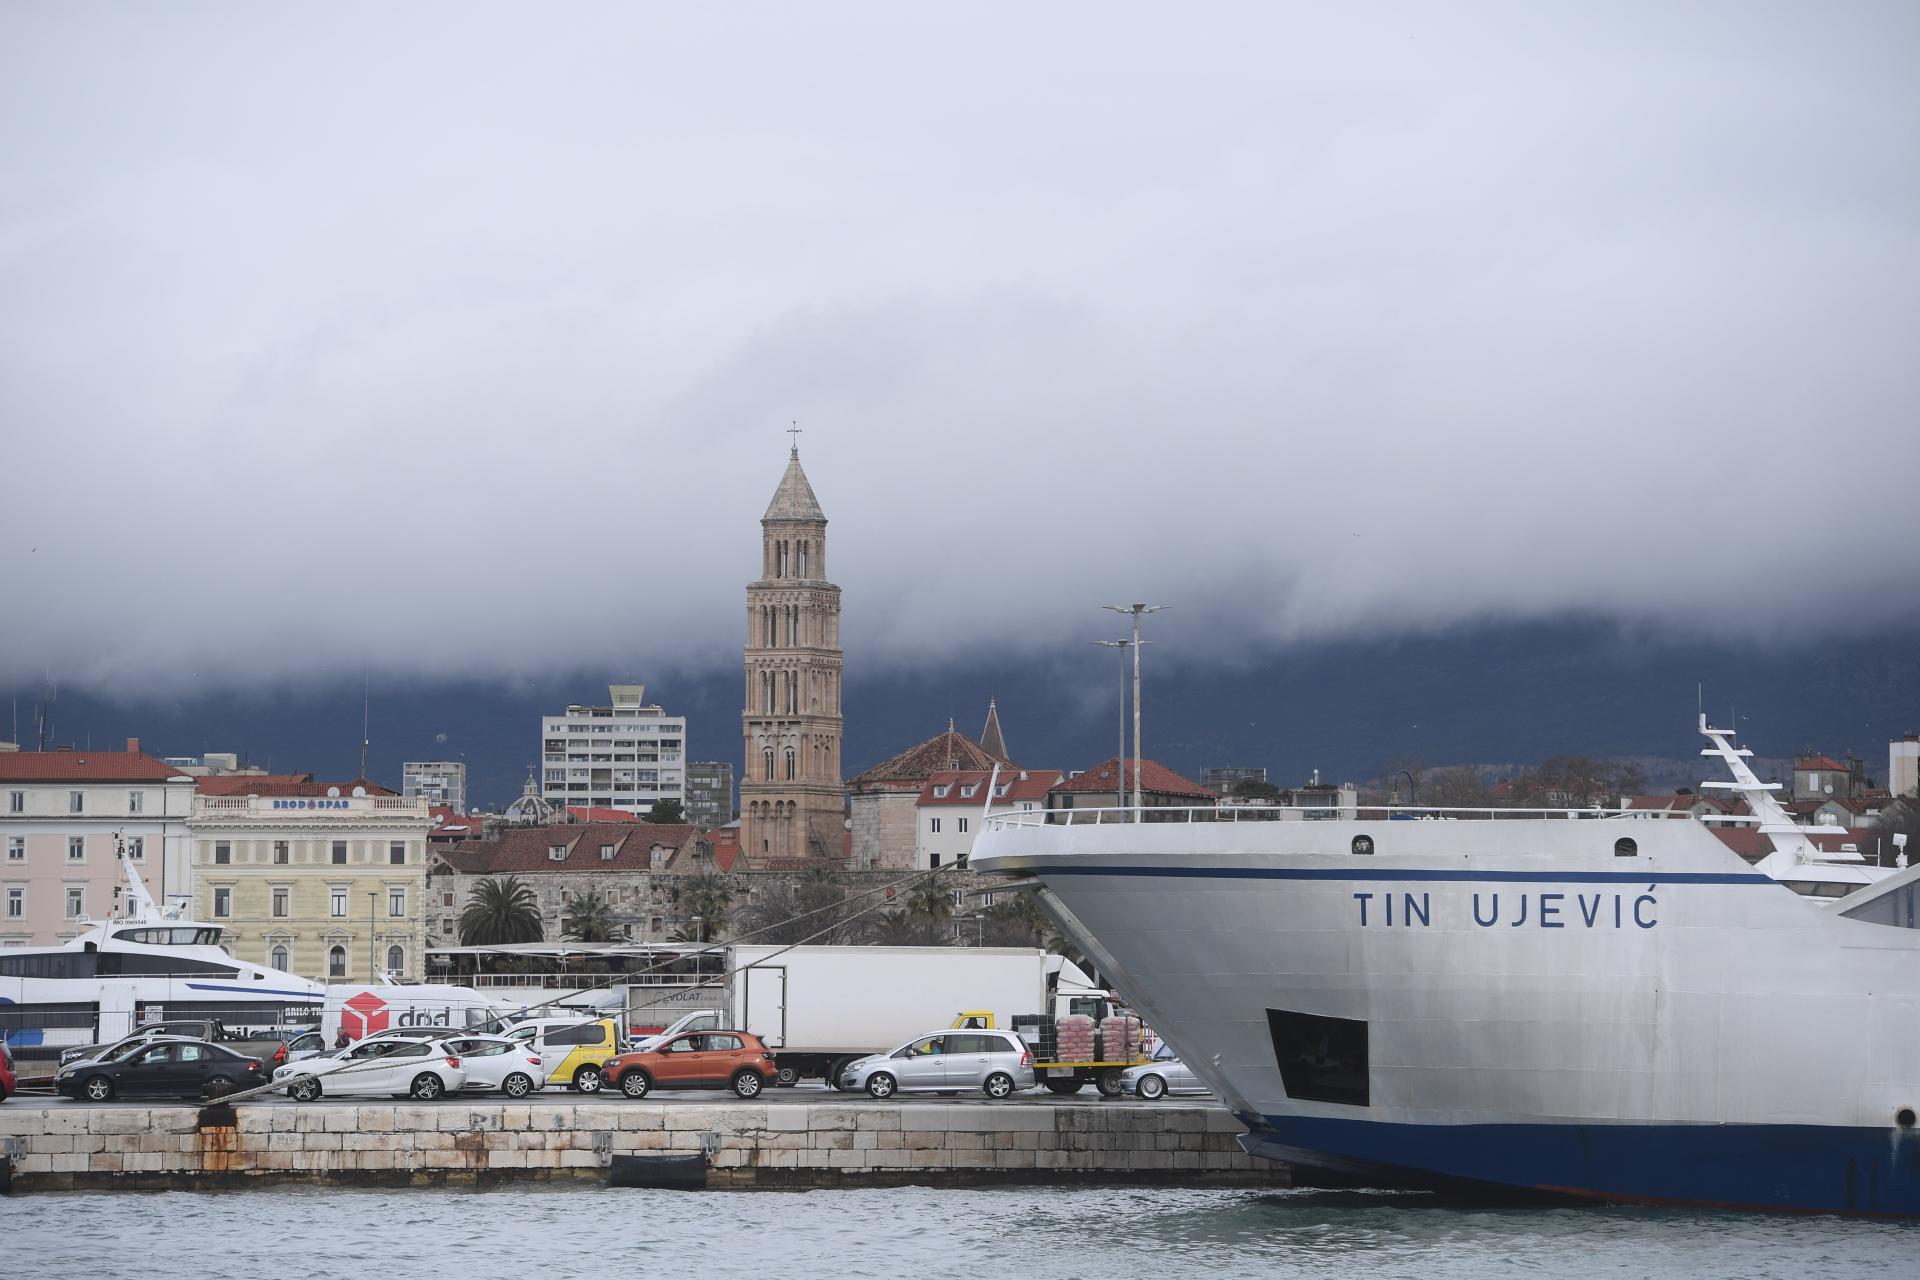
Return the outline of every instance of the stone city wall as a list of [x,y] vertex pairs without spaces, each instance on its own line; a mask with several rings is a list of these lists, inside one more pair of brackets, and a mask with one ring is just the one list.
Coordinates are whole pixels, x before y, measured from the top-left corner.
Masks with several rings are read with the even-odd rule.
[[705,1105],[644,1101],[522,1105],[477,1102],[434,1105],[275,1104],[232,1108],[24,1106],[16,1099],[0,1107],[0,1154],[11,1154],[15,1191],[72,1187],[230,1185],[262,1178],[389,1182],[492,1181],[521,1178],[604,1178],[612,1155],[708,1154],[711,1185],[816,1185],[1000,1180],[1063,1181],[1079,1178],[1286,1183],[1285,1168],[1243,1155],[1234,1139],[1242,1127],[1226,1112],[1204,1105],[794,1103]]

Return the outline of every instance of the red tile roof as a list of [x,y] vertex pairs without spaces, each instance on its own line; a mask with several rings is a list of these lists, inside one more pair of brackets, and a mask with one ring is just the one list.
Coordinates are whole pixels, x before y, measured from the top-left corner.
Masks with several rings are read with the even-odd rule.
[[[1182,776],[1152,760],[1142,761],[1140,773],[1143,792],[1148,794],[1181,796],[1209,800],[1217,798],[1216,793]],[[1050,789],[1055,792],[1080,793],[1114,793],[1117,774],[1122,777],[1127,791],[1132,792],[1134,769],[1132,760],[1124,761],[1124,774],[1118,774],[1115,759],[1110,758],[1084,772]]]
[[[936,772],[922,786],[918,802],[919,806],[956,806],[983,807],[986,799],[985,788],[992,771],[962,770]],[[1001,769],[997,785],[1006,792],[994,798],[997,805],[1026,800],[1039,801],[1064,778],[1059,770],[1026,771]],[[942,787],[946,788],[946,795],[935,794]],[[974,789],[971,795],[964,794],[969,786]]]
[[[1749,862],[1757,862],[1775,851],[1772,840],[1751,826],[1709,826],[1709,830],[1733,851]],[[1807,833],[1816,845],[1829,852],[1837,851],[1840,845],[1850,842],[1870,857],[1875,831],[1838,828],[1808,828]]]
[[449,806],[430,806],[429,811],[434,820],[434,825],[428,833],[429,841],[446,843],[479,838],[484,835],[484,822],[480,818],[457,814]]
[[0,752],[0,782],[132,782],[161,781],[182,775],[178,769],[141,751],[55,751],[51,752]]
[[706,838],[712,846],[714,863],[717,870],[724,874],[731,874],[738,864],[743,871],[746,865],[740,861],[741,848],[739,843],[740,833],[738,826],[724,826],[707,831]]
[[264,784],[289,785],[312,783],[314,776],[310,773],[276,775],[254,774],[204,776],[195,778],[196,791],[201,795],[222,796],[267,793],[247,791],[248,787]]
[[643,818],[624,810],[600,807],[576,806],[568,806],[566,812],[577,822],[620,823],[631,823],[635,824],[643,822]]
[[1846,772],[1848,767],[1843,763],[1824,756],[1807,756],[1796,759],[1794,767],[1796,771],[1803,770],[1826,770]]
[[256,776],[230,775],[221,778],[199,779],[195,781],[222,783],[219,789],[197,788],[202,794],[231,796],[290,797],[326,797],[332,794],[345,797],[354,795],[357,787],[362,795],[388,797],[399,795],[395,791],[363,778],[340,782],[317,782],[308,774]]
[[995,755],[968,737],[951,728],[869,768],[850,781],[849,789],[889,791],[917,790],[935,772],[955,770],[990,770],[996,762],[1006,768],[1018,768],[1009,760]]
[[[470,840],[435,854],[455,870],[469,875],[650,871],[663,870],[685,873],[694,870],[691,851],[700,833],[696,827],[680,824],[590,823],[586,824],[516,828],[506,831],[496,840]],[[668,850],[660,867],[654,867],[652,852],[657,845]],[[549,850],[557,845],[567,850],[563,860],[552,860]],[[600,856],[603,845],[613,845],[615,854],[610,858]]]

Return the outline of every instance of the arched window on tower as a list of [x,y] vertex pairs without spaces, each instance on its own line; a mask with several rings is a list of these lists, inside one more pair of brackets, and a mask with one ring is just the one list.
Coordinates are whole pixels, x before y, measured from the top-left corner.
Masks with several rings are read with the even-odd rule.
[[790,747],[785,750],[785,780],[794,781],[796,777],[796,752]]
[[764,750],[764,780],[769,781],[774,781],[774,754],[772,748]]
[[804,540],[800,543],[799,560],[799,577],[804,579],[809,577],[809,561],[810,543]]

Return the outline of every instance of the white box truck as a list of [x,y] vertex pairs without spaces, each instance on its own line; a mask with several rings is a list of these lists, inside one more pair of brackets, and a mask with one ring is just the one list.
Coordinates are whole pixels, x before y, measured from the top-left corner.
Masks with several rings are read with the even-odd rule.
[[1011,1029],[1015,1019],[1066,1011],[1074,1000],[1105,1002],[1109,995],[1093,986],[1083,971],[1062,957],[1034,948],[998,948],[738,945],[726,948],[726,976],[698,984],[685,982],[627,986],[627,1022],[632,1028],[725,1026],[753,1033],[775,1052],[782,1084],[813,1076],[836,1081],[839,1066],[855,1058],[897,1047],[920,1035],[951,1026],[961,1013],[992,1015],[992,1025]]

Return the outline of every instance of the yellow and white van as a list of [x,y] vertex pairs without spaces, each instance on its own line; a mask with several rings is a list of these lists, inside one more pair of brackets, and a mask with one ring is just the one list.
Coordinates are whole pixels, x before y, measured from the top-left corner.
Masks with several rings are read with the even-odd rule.
[[539,1056],[549,1085],[564,1085],[585,1093],[597,1092],[601,1088],[604,1063],[620,1052],[616,1021],[609,1018],[583,1020],[575,1017],[556,1019],[532,1019],[515,1024],[504,1032],[507,1037],[524,1043]]

